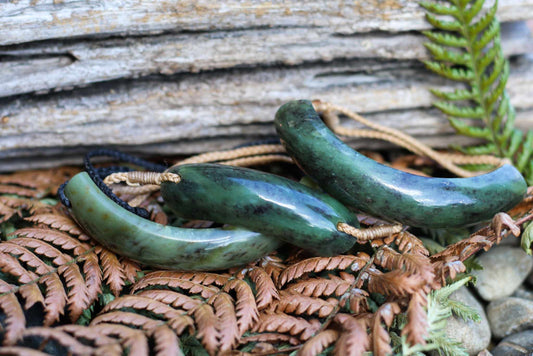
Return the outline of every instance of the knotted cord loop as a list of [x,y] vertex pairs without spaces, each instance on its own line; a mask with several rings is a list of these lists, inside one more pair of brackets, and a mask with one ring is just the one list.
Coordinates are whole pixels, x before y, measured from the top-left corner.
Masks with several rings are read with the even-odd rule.
[[354,237],[357,238],[357,242],[363,244],[370,241],[392,235],[398,233],[402,231],[404,227],[400,224],[392,225],[385,225],[375,226],[363,229],[355,227],[346,223],[337,223],[337,230],[338,230]]
[[141,185],[161,185],[162,182],[169,182],[178,183],[181,181],[181,177],[177,174],[169,172],[165,172],[161,173],[157,172],[141,171],[133,171],[129,172],[125,172],[115,173],[109,175],[104,179],[104,183],[108,185],[115,184],[123,182],[130,186],[137,187]]

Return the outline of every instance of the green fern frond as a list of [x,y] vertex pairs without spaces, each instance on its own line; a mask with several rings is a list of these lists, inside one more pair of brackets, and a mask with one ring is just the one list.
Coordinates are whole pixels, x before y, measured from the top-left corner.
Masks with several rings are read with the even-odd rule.
[[474,77],[474,72],[468,69],[452,67],[446,64],[433,61],[423,61],[426,67],[436,73],[449,79],[457,81],[470,82]]
[[417,345],[409,346],[404,337],[402,339],[402,356],[414,355],[419,352],[433,350],[437,350],[440,355],[451,356],[467,356],[468,354],[459,342],[448,337],[445,332],[446,323],[448,318],[452,317],[453,313],[465,319],[479,320],[480,317],[474,309],[449,298],[451,294],[459,289],[471,281],[471,277],[467,277],[461,279],[438,290],[433,290],[428,296],[427,310],[428,332],[427,341],[426,345]]
[[469,137],[487,139],[488,141],[491,137],[491,132],[488,128],[484,127],[471,126],[464,121],[454,118],[450,117],[449,120],[451,125],[455,128],[457,132],[461,134]]
[[453,148],[463,153],[470,155],[486,155],[491,154],[495,151],[496,147],[494,143],[487,143],[489,144],[484,144],[475,146],[463,147],[456,147],[454,146]]
[[433,89],[430,89],[431,93],[441,99],[449,101],[469,100],[473,100],[477,95],[477,92],[474,90],[462,89],[458,89],[451,92],[445,92]]
[[446,114],[451,116],[464,118],[477,119],[482,119],[484,114],[483,110],[479,107],[461,107],[457,105],[444,101],[434,102],[434,106],[436,107]]
[[440,45],[452,47],[464,47],[468,44],[465,38],[453,35],[448,33],[444,33],[428,31],[423,31],[423,34],[433,42]]
[[[430,42],[425,45],[433,58],[424,62],[427,68],[438,75],[460,83],[466,87],[450,92],[432,90],[433,94],[440,99],[433,104],[447,115],[450,123],[459,134],[484,140],[482,145],[460,150],[468,154],[491,154],[509,158],[522,173],[529,184],[533,184],[533,133],[529,132],[525,134],[514,127],[515,111],[511,104],[505,88],[509,77],[509,64],[503,54],[500,42],[500,25],[496,17],[498,5],[497,0],[489,9],[484,9],[485,0],[447,0],[443,1],[425,1],[420,4],[425,8],[427,21],[437,30],[423,32]],[[478,124],[470,119],[482,121]]]

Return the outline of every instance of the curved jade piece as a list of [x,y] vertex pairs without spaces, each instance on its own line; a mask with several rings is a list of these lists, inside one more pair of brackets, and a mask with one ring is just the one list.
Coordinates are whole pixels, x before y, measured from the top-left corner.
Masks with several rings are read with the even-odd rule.
[[314,109],[310,101],[301,100],[287,103],[278,110],[275,119],[276,129],[287,151],[304,171],[316,180],[323,189],[337,199],[347,205],[378,217],[417,227],[426,227],[430,228],[466,226],[492,218],[496,213],[510,209],[524,198],[527,186],[521,174],[511,165],[507,164],[489,173],[471,178],[427,178],[403,172],[378,163],[360,154],[342,142],[323,122]]
[[340,203],[328,195],[286,178],[250,169],[213,164],[189,164],[171,168],[170,172],[180,175],[181,179],[180,183],[165,182],[161,184],[161,193],[165,203],[179,215],[186,218],[204,219],[231,224],[276,237],[319,255],[332,255],[347,251],[355,244],[355,238],[337,230],[337,225],[340,221],[356,227],[359,226],[356,216]]
[[188,229],[162,225],[142,218],[120,207],[105,195],[94,183],[86,172],[75,175],[68,183],[65,189],[65,193],[71,204],[71,214],[90,236],[103,245],[118,254],[151,266],[179,270],[212,270],[228,268],[245,264],[261,257],[276,249],[281,243],[278,239],[242,229]]

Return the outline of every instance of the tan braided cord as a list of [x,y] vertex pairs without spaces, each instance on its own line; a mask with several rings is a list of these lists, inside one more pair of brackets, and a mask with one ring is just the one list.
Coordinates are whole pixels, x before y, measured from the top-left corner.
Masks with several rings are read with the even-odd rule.
[[346,223],[337,223],[337,230],[338,230],[354,237],[357,238],[358,243],[365,243],[372,240],[385,237],[401,232],[403,229],[403,225],[399,224],[391,225],[385,225],[375,226],[367,228],[357,228],[353,226]]
[[[367,137],[379,139],[394,143],[411,151],[417,154],[426,156],[432,159],[451,172],[462,177],[470,177],[486,172],[470,172],[459,167],[454,163],[465,164],[482,164],[501,165],[507,162],[507,160],[488,155],[478,156],[470,156],[454,154],[442,154],[412,137],[398,130],[380,125],[376,123],[372,122],[358,114],[345,108],[329,103],[316,100],[313,103],[315,110],[323,115],[326,123],[336,134],[351,137]],[[351,129],[345,128],[340,125],[340,121],[336,113],[344,114],[343,115],[373,129],[374,133],[370,134],[371,130]]]

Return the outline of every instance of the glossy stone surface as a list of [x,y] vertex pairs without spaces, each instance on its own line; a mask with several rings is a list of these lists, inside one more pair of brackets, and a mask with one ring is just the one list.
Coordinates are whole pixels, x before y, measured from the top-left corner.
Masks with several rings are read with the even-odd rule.
[[217,270],[242,265],[255,260],[274,250],[281,244],[278,239],[242,229],[188,229],[162,225],[142,218],[121,208],[99,190],[87,173],[83,172],[78,174],[70,180],[65,189],[65,193],[72,205],[71,214],[92,238],[119,255],[125,256],[150,266],[183,270]]
[[174,167],[169,171],[181,175],[181,182],[177,184],[169,182],[161,183],[161,193],[167,205],[179,215],[186,218],[210,220],[242,227],[276,237],[319,255],[335,255],[349,250],[355,243],[355,238],[337,230],[337,223],[342,222],[358,227],[357,217],[339,202],[325,194],[286,178],[250,169],[213,164],[191,164]]
[[521,174],[511,165],[505,165],[487,174],[470,178],[431,178],[418,176],[400,171],[378,163],[360,154],[342,142],[323,122],[313,108],[310,101],[301,100],[287,103],[278,110],[275,120],[276,129],[286,149],[304,171],[316,180],[322,188],[335,198],[347,205],[381,218],[417,227],[428,227],[432,228],[465,226],[490,219],[498,212],[507,210],[519,203],[525,194],[527,186]]

